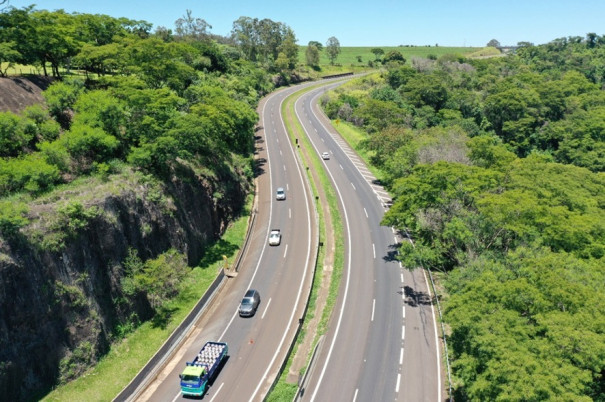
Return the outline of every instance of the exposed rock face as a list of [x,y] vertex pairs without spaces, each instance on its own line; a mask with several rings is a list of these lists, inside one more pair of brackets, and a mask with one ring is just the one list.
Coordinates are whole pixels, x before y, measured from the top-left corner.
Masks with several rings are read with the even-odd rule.
[[[141,320],[149,319],[154,312],[145,297],[125,303],[120,281],[124,275],[122,264],[130,248],[136,249],[142,260],[155,257],[173,247],[186,256],[190,265],[195,265],[203,254],[205,246],[222,234],[227,225],[243,206],[248,186],[233,174],[225,173],[229,177],[201,178],[185,168],[175,179],[164,185],[141,182],[134,173],[125,180],[103,184],[95,188],[71,189],[63,195],[69,199],[74,192],[100,194],[87,198],[86,206],[96,206],[100,212],[88,225],[66,240],[63,247],[55,251],[45,250],[35,239],[35,233],[44,233],[44,222],[57,207],[51,202],[32,204],[29,214],[31,222],[16,238],[0,238],[0,394],[3,400],[33,400],[47,393],[63,373],[78,369],[78,363],[93,362],[108,351],[112,332],[135,312]],[[219,205],[215,194],[222,194]]]
[[52,78],[32,76],[30,77],[20,77],[0,78],[0,112],[10,111],[19,114],[27,107],[36,104],[40,104],[43,100],[42,91],[46,89],[52,81]]

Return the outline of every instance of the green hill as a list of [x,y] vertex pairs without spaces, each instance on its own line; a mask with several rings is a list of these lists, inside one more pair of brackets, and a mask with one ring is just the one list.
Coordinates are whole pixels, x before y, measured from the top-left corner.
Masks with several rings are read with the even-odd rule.
[[[375,61],[375,55],[370,51],[375,48],[379,48],[383,49],[385,53],[394,50],[401,52],[408,62],[413,57],[421,57],[425,58],[431,56],[439,57],[446,54],[459,54],[466,55],[480,50],[479,48],[467,47],[445,47],[423,46],[399,46],[393,47],[383,46],[373,46],[371,47],[341,47],[341,51],[335,63],[344,67],[367,67],[369,61]],[[324,47],[320,55],[320,66],[328,66],[330,62]],[[299,46],[299,61],[304,64],[306,60],[305,57],[307,46]],[[361,57],[361,62],[357,58]]]

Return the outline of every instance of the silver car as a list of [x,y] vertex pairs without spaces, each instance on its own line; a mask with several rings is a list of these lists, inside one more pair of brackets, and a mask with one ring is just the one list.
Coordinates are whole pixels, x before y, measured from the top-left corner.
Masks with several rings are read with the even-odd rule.
[[285,191],[283,187],[278,187],[276,191],[276,200],[284,200],[286,199],[286,195]]
[[281,234],[279,229],[272,229],[269,236],[269,245],[273,246],[277,246],[280,245],[281,241]]
[[322,155],[321,154],[323,160],[328,160],[330,159],[330,155],[329,152],[323,152]]
[[260,295],[258,291],[253,289],[249,289],[245,294],[240,304],[239,309],[239,315],[243,317],[249,317],[254,315],[260,303]]

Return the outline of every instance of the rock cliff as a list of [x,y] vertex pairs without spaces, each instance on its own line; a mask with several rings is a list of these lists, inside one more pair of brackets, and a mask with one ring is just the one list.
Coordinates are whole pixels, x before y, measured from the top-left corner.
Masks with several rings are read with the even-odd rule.
[[[220,236],[230,221],[240,212],[250,185],[236,173],[226,169],[216,175],[202,177],[190,168],[182,166],[171,179],[161,182],[125,168],[125,172],[102,180],[89,180],[85,185],[69,187],[34,201],[29,206],[28,217],[31,222],[16,235],[0,237],[0,394],[3,400],[32,400],[44,395],[64,376],[76,376],[83,366],[92,363],[108,351],[113,333],[135,313],[141,321],[151,318],[153,310],[145,297],[132,298],[126,303],[121,281],[124,276],[123,261],[131,249],[135,249],[142,260],[153,258],[172,248],[186,256],[190,267],[199,262],[206,245]],[[86,225],[80,226],[68,236],[61,237],[56,231],[58,219],[66,219],[56,212],[68,200],[77,200],[86,208],[93,208],[97,212]]]

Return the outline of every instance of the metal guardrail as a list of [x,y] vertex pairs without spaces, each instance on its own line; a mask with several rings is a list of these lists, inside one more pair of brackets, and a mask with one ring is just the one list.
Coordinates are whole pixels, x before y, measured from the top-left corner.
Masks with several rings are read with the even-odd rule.
[[353,72],[346,72],[348,73],[344,73],[331,75],[320,77],[323,79],[329,79],[342,77],[355,75],[354,74]]
[[323,345],[324,335],[321,335],[317,343],[314,348],[310,359],[303,376],[300,380],[298,386],[297,392],[294,398],[293,397],[293,402],[300,401],[304,395],[308,374],[309,376],[310,369],[314,364],[315,358],[319,349]]
[[208,301],[213,297],[215,292],[219,287],[225,277],[224,271],[222,270],[206,292],[195,305],[187,316],[164,343],[156,353],[150,359],[125,388],[115,397],[113,401],[120,402],[133,400],[149,381],[144,381],[157,372],[157,371],[171,354],[175,347],[177,347],[188,333],[192,324],[196,321],[198,317],[203,311]]
[[[430,280],[438,310],[443,342],[446,361],[446,368],[448,380],[449,398],[449,402],[453,401],[452,394],[451,368],[450,364],[449,355],[445,330],[443,317],[439,301],[439,297],[437,291],[433,278],[431,268],[426,268],[421,264],[422,268],[428,270]],[[406,227],[405,231],[405,235],[412,245],[414,249],[415,247],[413,240]]]
[[[284,371],[290,356],[293,350],[304,323],[304,319],[306,316],[315,278],[316,268],[320,250],[320,244],[319,229],[317,229],[315,240],[317,245],[314,260],[312,267],[313,267],[311,281],[310,280],[311,286],[309,290],[302,315],[302,316],[299,320],[296,332],[292,342],[291,343],[285,358],[281,365],[279,370],[264,399],[268,396],[277,384]],[[315,224],[316,228],[319,228],[319,216],[317,212],[317,204],[316,199],[314,196],[312,199],[315,212]],[[299,153],[295,153],[300,167],[304,169],[304,164]],[[307,183],[307,186],[311,192],[312,187],[308,175],[304,174],[305,179]]]
[[[197,321],[205,309],[207,304],[212,300],[217,292],[220,288],[226,276],[225,271],[221,270],[217,277],[184,320],[178,326],[155,354],[150,359],[125,388],[113,399],[114,402],[133,401],[148,383],[151,376],[155,374],[172,353],[175,348],[180,344],[189,332],[193,323]],[[248,228],[244,242],[236,258],[234,265],[235,272],[239,271],[239,266],[244,255],[247,250],[251,233],[255,224],[257,212],[254,208],[249,219]],[[254,206],[258,200],[255,192]]]

